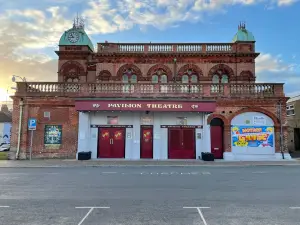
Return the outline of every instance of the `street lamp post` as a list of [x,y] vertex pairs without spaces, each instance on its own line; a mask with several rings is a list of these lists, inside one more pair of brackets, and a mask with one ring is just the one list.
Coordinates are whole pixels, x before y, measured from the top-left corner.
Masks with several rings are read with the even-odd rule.
[[[18,139],[17,147],[16,158],[17,159],[19,158],[20,146],[21,140],[22,124],[22,120],[23,114],[24,102],[22,98],[19,103],[20,110],[19,108],[20,113],[19,118]],[[16,82],[16,78],[20,78],[23,82],[27,82],[25,77],[22,77],[14,75],[12,77],[12,82]]]
[[12,78],[12,82],[16,82],[16,78],[20,78],[23,82],[27,82],[25,77],[21,77],[16,75],[13,75]]

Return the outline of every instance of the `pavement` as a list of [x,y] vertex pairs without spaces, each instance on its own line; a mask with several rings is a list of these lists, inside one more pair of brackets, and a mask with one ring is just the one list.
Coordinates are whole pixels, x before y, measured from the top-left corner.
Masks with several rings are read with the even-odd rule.
[[293,160],[261,161],[232,161],[216,160],[211,162],[199,160],[143,160],[108,159],[92,160],[83,161],[79,161],[75,159],[47,159],[43,160],[39,159],[34,159],[32,160],[0,160],[0,168],[15,168],[13,167],[22,168],[49,167],[109,167],[113,166],[113,167],[136,166],[140,167],[155,166],[215,166],[219,167],[228,166],[300,166],[300,160],[292,159]]
[[24,168],[0,168],[0,224],[7,225],[145,225],[276,225],[299,225],[300,217],[300,194],[299,190],[300,182],[299,176],[300,170],[298,166],[229,166],[222,167],[204,166],[199,167],[183,166],[153,166],[145,167],[137,166],[115,167],[88,167]]

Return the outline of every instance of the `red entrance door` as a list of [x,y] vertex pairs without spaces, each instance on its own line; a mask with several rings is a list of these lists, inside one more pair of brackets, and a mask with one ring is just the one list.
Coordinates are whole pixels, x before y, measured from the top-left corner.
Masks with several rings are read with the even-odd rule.
[[101,158],[125,158],[125,128],[99,128],[98,143],[98,157]]
[[[218,159],[222,159],[223,157],[223,150],[224,152],[223,145],[223,125],[220,123],[223,121],[219,122],[215,121],[215,122],[212,121],[210,129],[211,139],[211,153],[213,153],[215,158]],[[214,118],[213,120],[215,120]]]
[[151,126],[141,126],[141,139],[140,150],[140,158],[153,158],[153,127]]
[[194,159],[196,158],[195,147],[195,129],[188,129],[190,128],[185,129],[185,128],[181,129],[177,129],[169,128],[168,140],[169,142],[168,154],[170,159]]

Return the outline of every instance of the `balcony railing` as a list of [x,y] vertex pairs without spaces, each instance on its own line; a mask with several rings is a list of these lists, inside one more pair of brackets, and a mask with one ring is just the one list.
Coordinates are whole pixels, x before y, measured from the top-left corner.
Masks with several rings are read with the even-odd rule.
[[202,83],[192,84],[170,83],[163,84],[141,83],[132,84],[120,83],[67,83],[51,82],[53,83],[45,82],[22,82],[17,84],[16,96],[54,96],[77,97],[155,97],[157,98],[162,97],[166,97],[170,98],[175,97],[201,98],[206,97],[226,97],[241,98],[245,97],[249,98],[266,97],[284,97],[283,84],[270,84],[262,83],[264,84],[257,83],[249,84],[220,84]]
[[[239,43],[218,43],[214,44],[190,43],[185,44],[181,43],[122,43],[110,43],[107,42],[103,43],[98,43],[98,53],[107,52],[132,53],[175,53],[173,52],[182,53],[231,53],[235,52]],[[253,52],[252,48],[242,48],[244,49],[239,51]]]

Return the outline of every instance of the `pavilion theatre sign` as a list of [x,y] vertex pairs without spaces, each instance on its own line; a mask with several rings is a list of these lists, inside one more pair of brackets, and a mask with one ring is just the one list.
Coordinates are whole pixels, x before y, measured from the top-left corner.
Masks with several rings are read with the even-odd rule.
[[214,112],[216,107],[216,102],[190,102],[184,101],[186,102],[164,101],[121,101],[123,100],[117,101],[108,100],[92,101],[85,101],[79,100],[75,102],[75,106],[77,111],[181,111],[192,112],[190,111],[199,112]]

